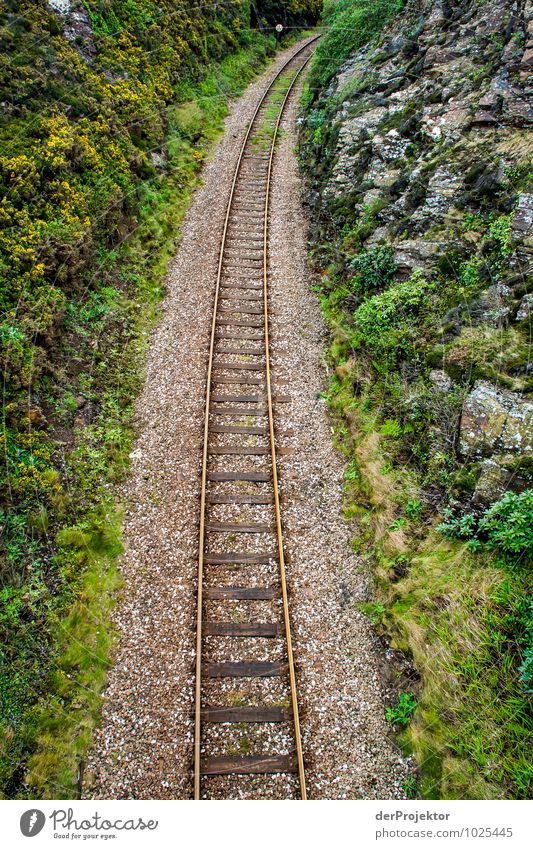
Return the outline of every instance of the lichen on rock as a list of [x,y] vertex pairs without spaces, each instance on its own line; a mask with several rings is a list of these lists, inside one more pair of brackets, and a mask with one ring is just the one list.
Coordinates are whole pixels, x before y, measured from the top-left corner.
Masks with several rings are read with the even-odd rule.
[[529,455],[533,454],[533,404],[523,399],[517,394],[499,389],[488,383],[479,381],[466,399],[462,411],[460,435],[460,450],[463,455],[470,457],[478,457],[501,453],[509,453]]

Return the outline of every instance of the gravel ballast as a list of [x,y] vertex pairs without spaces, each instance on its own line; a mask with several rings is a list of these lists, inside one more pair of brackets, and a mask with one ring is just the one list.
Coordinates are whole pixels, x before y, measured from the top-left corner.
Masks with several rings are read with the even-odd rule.
[[[87,764],[85,798],[191,798],[193,730],[196,590],[200,476],[206,366],[219,245],[227,198],[246,123],[268,81],[293,50],[284,52],[232,107],[224,134],[204,172],[204,180],[184,221],[182,243],[170,270],[162,319],[152,337],[145,386],[137,405],[138,436],[123,500],[128,504],[124,529],[125,553],[120,564],[125,584],[114,614],[120,637],[110,672],[102,718]],[[279,405],[276,422],[278,434],[293,428],[295,436],[278,439],[280,446],[293,445],[295,454],[279,457],[282,506],[294,642],[309,797],[316,799],[369,798],[403,798],[401,783],[410,769],[392,739],[384,717],[385,694],[379,671],[385,659],[368,621],[356,608],[366,597],[366,583],[356,556],[349,550],[350,528],[341,516],[343,460],[332,444],[331,422],[320,394],[326,387],[327,374],[323,362],[326,334],[306,262],[305,223],[300,200],[301,186],[295,157],[297,96],[291,97],[275,159],[271,212],[270,243],[271,350],[273,379],[286,380],[291,403]],[[294,776],[272,777],[270,799],[295,796]],[[233,798],[253,798],[254,781],[231,782]]]

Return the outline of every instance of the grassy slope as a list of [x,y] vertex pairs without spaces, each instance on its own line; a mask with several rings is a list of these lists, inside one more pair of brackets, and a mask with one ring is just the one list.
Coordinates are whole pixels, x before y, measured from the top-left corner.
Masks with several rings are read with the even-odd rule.
[[[473,472],[457,458],[455,435],[464,391],[460,389],[435,405],[421,380],[416,398],[410,382],[406,390],[403,369],[417,369],[423,373],[452,359],[470,332],[472,339],[465,358],[471,365],[467,380],[499,374],[512,388],[525,389],[517,378],[506,377],[527,352],[527,328],[510,330],[500,358],[503,343],[498,331],[469,332],[451,344],[447,358],[438,347],[441,320],[447,310],[484,288],[476,272],[481,262],[465,248],[458,258],[450,251],[441,264],[439,281],[416,274],[397,284],[392,253],[385,248],[366,252],[363,243],[376,227],[383,199],[358,217],[343,197],[329,201],[321,223],[316,223],[313,256],[322,271],[321,303],[333,337],[328,358],[334,371],[328,399],[335,414],[339,444],[347,456],[345,513],[355,521],[353,547],[363,555],[375,577],[375,599],[365,607],[380,632],[411,658],[421,680],[390,715],[406,747],[415,754],[421,768],[421,784],[410,791],[431,798],[525,798],[531,791],[532,774],[529,753],[532,725],[526,674],[518,668],[526,662],[528,626],[531,637],[530,572],[526,547],[515,546],[515,553],[487,547],[487,537],[480,533],[469,543],[448,539],[438,532],[435,504],[469,495]],[[335,149],[337,109],[351,94],[345,89],[337,102],[320,96],[341,61],[379,31],[386,14],[394,11],[395,4],[383,3],[383,18],[371,21],[362,32],[346,24],[365,14],[366,2],[342,3],[325,6],[330,32],[320,47],[304,100],[307,116],[301,158],[318,183],[328,171],[328,155]],[[473,245],[484,244],[484,259],[497,279],[506,274],[512,250],[508,240],[509,216],[496,210],[493,214],[466,214],[462,227],[465,242],[475,230]],[[519,162],[514,177],[523,182],[527,175]],[[531,523],[530,507],[524,507],[524,521]],[[343,230],[335,221],[342,216]]]
[[[3,149],[0,172],[3,217],[0,223],[0,246],[4,285],[1,290],[4,396],[3,448],[5,460],[1,484],[0,543],[3,562],[0,587],[0,793],[6,797],[71,798],[76,795],[77,772],[97,717],[113,638],[108,618],[119,583],[116,562],[120,549],[120,508],[115,504],[113,487],[126,473],[133,436],[132,407],[142,383],[143,360],[150,328],[156,320],[168,262],[179,240],[179,226],[212,143],[221,132],[228,99],[240,93],[274,51],[274,38],[247,30],[247,3],[218,3],[218,15],[172,2],[172,16],[159,19],[151,0],[100,5],[87,1],[94,35],[71,43],[61,35],[61,20],[48,12],[45,3],[0,3],[1,35],[5,45],[0,71],[10,109],[0,124]],[[170,4],[157,3],[160,14]]]

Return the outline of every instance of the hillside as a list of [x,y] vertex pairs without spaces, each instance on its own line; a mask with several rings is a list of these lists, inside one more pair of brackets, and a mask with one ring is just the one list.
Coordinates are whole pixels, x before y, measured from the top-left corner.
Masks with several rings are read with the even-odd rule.
[[345,512],[354,522],[354,547],[364,555],[374,572],[375,595],[366,608],[382,634],[411,659],[413,674],[393,721],[421,766],[420,792],[429,797],[468,798],[528,797],[533,777],[527,751],[532,728],[531,710],[533,639],[531,564],[533,552],[533,405],[531,401],[531,227],[533,220],[531,176],[531,75],[533,24],[531,3],[431,0],[368,2],[326,3],[325,21],[330,28],[318,49],[304,101],[305,119],[301,135],[301,162],[307,182],[312,259],[321,277],[319,293],[331,334],[329,403],[337,416],[338,438],[347,456]]

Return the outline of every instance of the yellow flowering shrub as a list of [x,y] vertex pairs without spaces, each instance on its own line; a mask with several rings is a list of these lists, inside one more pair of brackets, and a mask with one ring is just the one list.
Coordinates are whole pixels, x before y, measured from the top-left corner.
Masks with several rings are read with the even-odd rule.
[[75,136],[75,127],[72,127],[65,115],[57,115],[42,121],[42,126],[44,138],[35,147],[34,152],[36,157],[43,165],[53,169],[58,169],[67,164],[69,152],[72,148]]

